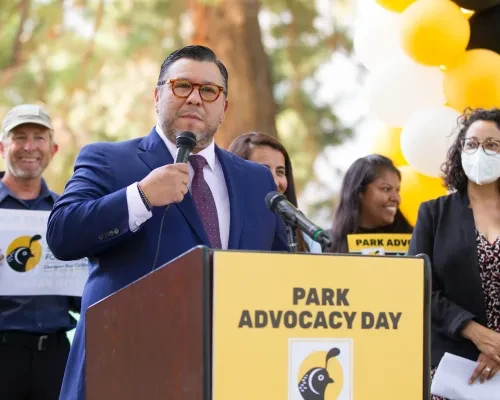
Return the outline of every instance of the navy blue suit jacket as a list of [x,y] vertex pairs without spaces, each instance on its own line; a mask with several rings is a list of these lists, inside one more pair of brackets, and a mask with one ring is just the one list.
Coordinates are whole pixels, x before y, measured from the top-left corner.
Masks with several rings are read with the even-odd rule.
[[[126,192],[127,186],[141,180],[154,169],[174,162],[165,144],[154,128],[147,137],[116,143],[95,143],[85,146],[77,157],[72,178],[67,183],[64,193],[55,204],[48,221],[47,241],[56,258],[70,260],[88,257],[90,261],[90,274],[83,293],[81,318],[78,324],[67,365],[60,400],[85,400],[85,310],[93,304],[150,272],[154,262],[164,207],[154,208],[152,217],[135,232],[130,231]],[[224,172],[230,203],[230,227],[228,248],[261,251],[287,251],[284,224],[267,208],[264,200],[267,193],[276,189],[271,173],[266,167],[244,160],[216,147],[215,152]],[[209,241],[189,192],[181,203],[171,205],[163,222],[161,245],[156,266],[160,266],[198,245],[209,245]]]

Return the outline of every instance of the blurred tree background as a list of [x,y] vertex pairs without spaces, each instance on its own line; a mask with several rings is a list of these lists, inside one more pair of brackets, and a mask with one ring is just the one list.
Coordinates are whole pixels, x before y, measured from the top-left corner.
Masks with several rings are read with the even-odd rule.
[[53,190],[60,193],[71,174],[74,160],[81,147],[89,142],[122,140],[147,135],[155,122],[153,92],[161,63],[170,52],[186,44],[198,43],[210,46],[229,69],[229,91],[230,109],[216,140],[221,147],[226,147],[239,134],[249,131],[263,131],[278,136],[289,150],[293,161],[299,195],[306,184],[315,180],[312,166],[316,158],[327,146],[339,144],[352,135],[352,127],[345,126],[335,113],[336,97],[324,102],[317,101],[316,94],[322,84],[315,75],[318,69],[332,58],[334,51],[351,55],[352,45],[344,18],[352,13],[352,3],[347,0],[186,0],[18,0],[0,2],[0,84],[3,89],[0,98],[0,113],[2,117],[11,106],[21,103],[43,103],[53,118],[60,150],[44,176]]

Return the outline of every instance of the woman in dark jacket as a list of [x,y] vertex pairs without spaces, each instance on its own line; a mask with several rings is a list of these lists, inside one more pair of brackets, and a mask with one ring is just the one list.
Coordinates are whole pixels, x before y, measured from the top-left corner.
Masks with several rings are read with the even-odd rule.
[[443,167],[445,185],[454,193],[424,203],[420,206],[418,218],[411,240],[409,255],[424,253],[430,257],[432,269],[432,298],[431,351],[432,377],[445,351],[478,362],[478,366],[471,377],[469,384],[478,378],[482,382],[493,377],[500,368],[500,194],[499,186],[500,168],[500,109],[485,110],[477,109],[468,111],[461,116],[459,134],[449,151],[447,160]]

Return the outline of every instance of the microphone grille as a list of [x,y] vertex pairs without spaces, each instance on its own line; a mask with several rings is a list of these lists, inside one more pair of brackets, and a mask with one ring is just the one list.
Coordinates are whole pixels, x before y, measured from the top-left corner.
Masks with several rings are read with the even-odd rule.
[[188,131],[182,131],[176,138],[176,144],[177,148],[182,147],[186,147],[191,151],[193,150],[196,145],[196,137],[192,132]]
[[286,197],[278,192],[274,191],[268,193],[265,198],[266,205],[273,211],[281,200],[286,199]]

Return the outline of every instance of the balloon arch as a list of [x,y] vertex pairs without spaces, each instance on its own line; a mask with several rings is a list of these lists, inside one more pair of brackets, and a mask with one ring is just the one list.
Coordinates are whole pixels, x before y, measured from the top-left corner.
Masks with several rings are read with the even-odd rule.
[[458,129],[458,117],[468,108],[483,108],[500,107],[500,8],[500,0],[374,0],[372,4],[361,11],[355,26],[354,47],[357,58],[369,71],[365,87],[365,95],[373,116],[385,124],[384,129],[375,136],[372,151],[387,156],[392,159],[402,172],[402,212],[411,222],[415,223],[420,203],[447,194],[440,180],[440,168]]

